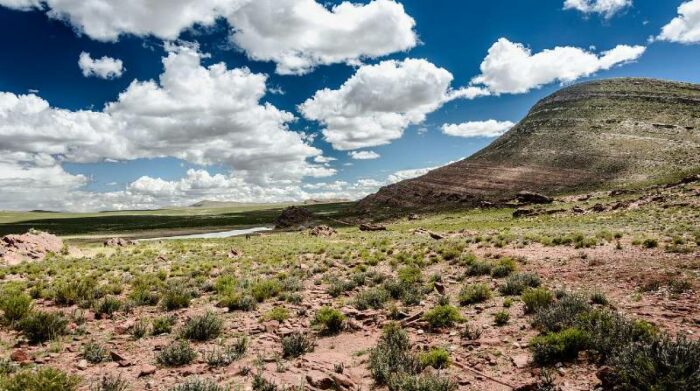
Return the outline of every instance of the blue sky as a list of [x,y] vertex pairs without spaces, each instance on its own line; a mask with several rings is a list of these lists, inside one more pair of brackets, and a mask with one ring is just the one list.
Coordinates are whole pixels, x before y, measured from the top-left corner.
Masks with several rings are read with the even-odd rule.
[[[114,18],[76,6],[54,5],[52,0],[0,0],[0,90],[10,103],[0,103],[0,118],[13,118],[0,125],[0,150],[7,157],[0,161],[0,183],[6,190],[0,209],[60,209],[81,210],[163,206],[195,202],[203,198],[237,201],[277,201],[308,198],[359,197],[390,181],[421,173],[405,171],[438,166],[467,156],[484,147],[522,118],[536,101],[567,84],[597,78],[633,76],[700,82],[700,1],[618,0],[613,9],[602,9],[596,0],[494,0],[489,2],[444,0],[358,1],[345,13],[334,8],[340,1],[325,2],[325,13],[313,7],[313,0],[284,0],[271,6],[299,12],[317,12],[317,16],[295,20],[296,30],[275,32],[293,40],[295,33],[316,34],[317,46],[291,48],[308,63],[302,67],[278,53],[290,47],[267,47],[275,35],[261,39],[266,27],[255,25],[256,19],[274,22],[274,11],[259,4],[270,0],[231,0],[230,9],[206,9],[206,1],[199,2],[201,18],[164,28],[178,18],[170,15],[141,18],[115,0]],[[151,108],[162,115],[157,122],[128,103],[132,83],[153,80],[168,95],[168,87],[159,84],[167,56],[196,59],[201,69],[223,62],[226,72],[247,67],[251,75],[267,75],[256,108],[272,105],[277,112],[295,116],[261,129],[255,128],[255,116],[239,120],[247,127],[239,131],[237,110],[234,95],[229,107],[218,108],[216,100],[191,103],[185,93],[176,103],[201,109],[164,127],[173,105]],[[314,24],[325,17],[350,29],[349,37]],[[199,118],[208,114],[208,104],[224,111],[218,121],[200,128]],[[41,110],[19,110],[26,96],[34,96],[49,105]],[[119,102],[105,125],[97,125],[110,102]],[[188,138],[209,145],[204,151],[182,143]],[[378,158],[359,161],[350,155],[370,151]],[[77,60],[84,51],[93,62],[82,70]],[[176,14],[191,1],[179,0],[168,11]],[[479,96],[453,96],[456,92],[473,87]],[[404,97],[429,89],[421,103]],[[459,135],[445,134],[444,124],[461,125],[453,128]],[[114,22],[111,31],[97,31],[97,27]],[[365,127],[375,130],[372,138],[361,134]],[[96,119],[73,118],[85,111]],[[492,48],[494,61],[483,70]],[[550,57],[535,58],[543,51],[550,51]],[[231,38],[234,31],[242,31],[238,41]],[[121,17],[128,21],[122,26],[113,21]],[[231,94],[230,86],[215,93]],[[327,88],[331,97],[316,95]],[[414,89],[400,90],[415,81]],[[472,80],[481,74],[486,82]],[[110,62],[95,61],[107,56]],[[505,61],[511,68],[497,65]],[[577,63],[565,72],[562,68]]]

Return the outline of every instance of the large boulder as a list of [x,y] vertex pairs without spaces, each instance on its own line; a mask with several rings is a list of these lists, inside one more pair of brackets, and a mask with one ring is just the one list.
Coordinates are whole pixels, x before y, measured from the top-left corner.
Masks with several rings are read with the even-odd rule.
[[49,252],[58,253],[62,251],[64,246],[62,239],[54,235],[38,231],[32,230],[26,234],[16,235],[8,235],[0,238],[0,259],[9,264],[16,264],[26,259],[37,260],[43,259]]
[[284,209],[280,215],[275,219],[275,227],[278,229],[282,229],[307,226],[314,220],[315,216],[312,212],[305,208],[295,206],[291,206]]

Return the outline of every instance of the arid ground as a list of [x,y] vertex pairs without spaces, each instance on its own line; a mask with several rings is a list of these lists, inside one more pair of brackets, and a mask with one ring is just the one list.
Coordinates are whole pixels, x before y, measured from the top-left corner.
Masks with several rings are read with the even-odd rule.
[[[700,184],[696,182],[617,193],[602,192],[562,197],[545,206],[527,206],[526,217],[513,218],[514,208],[480,209],[405,217],[386,222],[386,231],[363,232],[354,226],[337,226],[323,230],[289,231],[226,239],[149,242],[120,246],[70,241],[61,252],[1,268],[3,323],[0,334],[4,384],[41,378],[37,369],[52,367],[61,371],[42,374],[64,385],[50,390],[135,390],[304,389],[481,390],[538,389],[587,390],[631,387],[645,375],[680,379],[676,389],[697,389],[700,328]],[[644,352],[657,372],[639,372],[637,352]],[[657,362],[652,344],[662,344],[668,354],[664,363]],[[690,349],[681,356],[679,346]]]

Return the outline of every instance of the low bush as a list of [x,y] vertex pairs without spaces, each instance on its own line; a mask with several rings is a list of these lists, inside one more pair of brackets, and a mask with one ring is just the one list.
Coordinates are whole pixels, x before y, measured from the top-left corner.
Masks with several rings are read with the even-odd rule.
[[611,361],[615,370],[616,384],[616,389],[633,390],[700,390],[700,341],[692,341],[681,337],[673,339],[667,337],[652,340],[625,345],[621,350]]
[[77,390],[81,380],[78,376],[70,375],[51,367],[42,366],[35,370],[31,369],[26,369],[4,379],[0,376],[0,389],[4,391],[73,391]]
[[543,332],[557,332],[570,327],[574,327],[580,315],[591,312],[591,307],[586,298],[579,295],[571,294],[567,294],[549,307],[543,308],[536,312],[533,321],[534,326]]
[[554,299],[554,295],[550,291],[545,288],[529,288],[522,292],[521,298],[525,306],[525,313],[533,313],[541,309],[547,308],[552,303]]
[[193,378],[195,379],[188,379],[183,383],[174,387],[170,388],[169,391],[226,391],[230,389],[218,385],[215,381],[207,379]]
[[281,292],[281,285],[277,280],[269,279],[267,280],[261,280],[254,283],[251,287],[250,291],[252,296],[258,302],[262,302],[266,300],[275,296]]
[[62,335],[66,334],[66,328],[68,321],[62,313],[54,312],[32,311],[23,318],[19,323],[19,328],[31,343],[41,343],[55,338]]
[[604,293],[599,291],[595,291],[590,295],[590,299],[593,304],[603,305],[607,305],[608,304],[608,300]]
[[440,305],[442,306],[437,306],[423,314],[423,319],[428,322],[430,328],[434,329],[452,326],[456,323],[464,322],[464,319],[456,307],[449,305]]
[[413,375],[402,374],[392,377],[388,385],[389,391],[452,391],[458,389],[458,383],[447,377],[434,374],[429,374]]
[[170,333],[175,323],[175,318],[170,316],[161,316],[153,319],[152,322],[152,331],[153,335],[158,335]]
[[175,367],[189,364],[196,358],[197,354],[187,340],[179,340],[173,342],[162,349],[156,356],[157,363],[167,367]]
[[494,314],[494,322],[496,326],[502,326],[507,324],[510,319],[510,314],[506,311],[499,311]]
[[467,269],[466,274],[470,276],[476,276],[487,275],[491,274],[492,270],[494,266],[493,263],[486,261],[473,261]]
[[207,361],[208,365],[216,367],[229,365],[243,357],[247,351],[249,340],[245,335],[237,339],[234,343],[223,348],[215,348],[215,349],[205,353],[205,361]]
[[2,292],[2,296],[0,300],[0,309],[3,313],[3,323],[10,325],[14,325],[28,314],[31,310],[33,306],[33,302],[30,296],[17,289],[11,289]]
[[166,311],[171,311],[189,307],[193,294],[183,283],[170,283],[165,289],[161,296],[161,304]]
[[534,288],[539,287],[541,282],[539,278],[536,274],[532,273],[520,273],[512,275],[507,279],[505,284],[500,287],[499,290],[503,295],[520,295],[525,289],[529,287]]
[[299,332],[295,332],[282,338],[282,354],[283,358],[295,358],[313,351],[315,347],[315,340],[304,334]]
[[116,312],[122,308],[122,302],[118,299],[112,296],[106,296],[97,302],[94,308],[95,314],[97,317],[104,315],[110,317]]
[[289,312],[286,308],[277,306],[271,309],[264,314],[262,318],[266,321],[274,320],[279,322],[283,322],[289,318]]
[[649,249],[658,247],[658,241],[655,239],[651,238],[647,238],[642,242],[642,246]]
[[448,351],[442,348],[434,348],[426,352],[419,354],[419,360],[423,368],[430,367],[437,369],[443,369],[448,367],[450,363],[450,356]]
[[312,321],[312,325],[320,327],[323,334],[338,334],[344,327],[346,318],[339,310],[327,307],[322,307],[317,311],[313,320]]
[[414,355],[410,353],[410,342],[407,333],[400,327],[398,323],[389,323],[383,330],[382,334],[375,348],[371,350],[369,358],[369,370],[376,383],[383,385],[388,383],[392,376],[405,373],[412,375],[417,373],[420,368],[420,362]]
[[463,287],[460,292],[458,298],[459,304],[463,306],[471,304],[480,303],[485,301],[491,298],[492,292],[490,288],[485,284],[471,284]]
[[219,316],[212,312],[206,312],[204,315],[196,316],[187,321],[180,332],[181,337],[191,340],[200,341],[207,341],[217,337],[220,335],[223,329],[223,321]]
[[88,341],[82,348],[81,356],[90,363],[95,364],[105,362],[110,360],[109,351],[102,345],[94,341]]
[[363,291],[357,294],[354,301],[354,306],[359,310],[365,310],[369,308],[377,309],[381,309],[384,305],[390,298],[388,292],[382,288],[372,288]]
[[255,298],[249,295],[245,294],[241,292],[231,292],[225,296],[221,299],[218,305],[222,307],[227,307],[230,311],[234,311],[238,310],[243,311],[250,311],[255,310],[257,306],[257,302]]
[[517,267],[516,262],[511,258],[501,258],[498,262],[491,270],[491,276],[495,278],[501,278],[509,276],[512,273],[516,271]]
[[549,333],[543,336],[537,336],[530,341],[529,346],[533,354],[533,360],[537,363],[543,365],[548,365],[563,361],[569,361],[577,358],[579,351],[585,350],[588,345],[588,335],[582,330],[575,328],[569,328],[559,332],[553,333]]
[[130,389],[130,382],[118,375],[118,376],[107,374],[101,377],[99,381],[92,383],[90,390],[93,391],[126,391]]

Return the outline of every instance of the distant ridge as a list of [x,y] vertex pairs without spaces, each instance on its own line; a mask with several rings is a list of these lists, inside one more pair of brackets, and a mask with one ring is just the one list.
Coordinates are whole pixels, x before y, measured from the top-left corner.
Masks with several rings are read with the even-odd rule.
[[387,186],[359,202],[359,208],[395,207],[424,208],[477,205],[482,201],[499,202],[511,199],[517,191],[528,190],[551,194],[613,186],[627,186],[663,180],[682,173],[700,171],[700,85],[651,79],[622,78],[594,81],[567,87],[543,99],[534,106],[522,121],[487,147],[466,159],[431,171],[423,176]]

